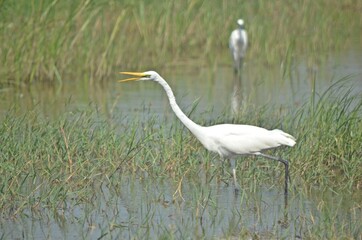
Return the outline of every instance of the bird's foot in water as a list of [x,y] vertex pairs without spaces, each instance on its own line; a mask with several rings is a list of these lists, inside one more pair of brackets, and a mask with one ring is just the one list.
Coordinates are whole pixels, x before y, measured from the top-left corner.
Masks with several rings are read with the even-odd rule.
[[241,190],[239,187],[234,187],[234,193],[235,195],[239,195]]
[[238,195],[239,194],[241,190],[241,186],[235,181],[234,180],[234,184],[233,188],[234,186],[234,191],[235,195]]

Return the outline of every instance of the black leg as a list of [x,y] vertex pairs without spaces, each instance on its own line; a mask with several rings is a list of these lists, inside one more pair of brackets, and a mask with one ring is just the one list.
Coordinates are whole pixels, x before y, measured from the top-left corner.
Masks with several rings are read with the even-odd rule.
[[289,162],[286,160],[272,156],[261,153],[257,154],[259,155],[273,160],[278,161],[284,164],[285,168],[285,186],[284,193],[286,197],[288,194],[288,178],[290,182],[289,169]]

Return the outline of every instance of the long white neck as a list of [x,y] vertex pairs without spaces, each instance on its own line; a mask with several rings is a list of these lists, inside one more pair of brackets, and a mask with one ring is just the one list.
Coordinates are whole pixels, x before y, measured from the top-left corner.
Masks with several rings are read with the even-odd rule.
[[185,126],[198,138],[199,134],[203,127],[197,124],[187,117],[180,108],[177,104],[176,101],[175,97],[171,88],[168,84],[162,77],[158,76],[155,81],[159,83],[164,89],[168,97],[170,105],[172,109],[176,115]]

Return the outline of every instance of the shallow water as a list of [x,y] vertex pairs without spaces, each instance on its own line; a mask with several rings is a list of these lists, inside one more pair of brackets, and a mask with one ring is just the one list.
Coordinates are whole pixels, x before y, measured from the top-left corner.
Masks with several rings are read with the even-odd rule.
[[[256,189],[242,189],[236,194],[232,185],[211,181],[196,179],[185,179],[182,185],[182,192],[176,192],[178,185],[170,181],[148,177],[144,180],[127,176],[120,176],[117,185],[100,183],[94,196],[89,196],[87,203],[77,203],[76,197],[69,199],[65,206],[56,210],[43,207],[37,210],[27,209],[21,214],[11,219],[3,215],[0,221],[0,236],[6,239],[26,238],[35,239],[63,238],[68,239],[94,239],[155,238],[174,236],[181,239],[202,237],[209,238],[221,238],[225,236],[233,236],[248,239],[299,239],[310,235],[320,238],[328,238],[338,232],[343,236],[349,236],[356,239],[361,238],[361,198],[351,193],[335,193],[331,190],[321,193],[318,189],[309,192],[299,186],[290,194],[287,206],[284,199],[283,192],[278,186],[262,186]],[[220,67],[216,69],[177,67],[160,71],[174,89],[179,105],[188,113],[197,105],[191,117],[202,114],[206,121],[222,117],[225,112],[237,112],[247,105],[266,106],[271,109],[291,108],[301,105],[314,95],[317,97],[335,82],[344,77],[349,76],[349,81],[344,85],[352,88],[353,93],[358,94],[362,93],[362,50],[352,50],[332,55],[323,63],[316,66],[303,62],[291,67],[286,78],[283,67],[268,67],[246,62],[241,78],[235,78],[231,66]],[[108,83],[91,87],[85,83],[73,83],[53,86],[35,85],[17,90],[10,87],[2,89],[0,112],[5,113],[12,108],[22,111],[31,111],[35,109],[46,117],[55,118],[67,112],[78,111],[96,111],[99,117],[106,118],[115,123],[125,120],[139,119],[147,121],[150,116],[157,116],[161,119],[174,118],[166,97],[160,86],[151,82],[119,84],[114,81],[123,77],[117,75]]]
[[[241,78],[235,77],[232,70],[231,65],[214,69],[186,67],[180,66],[169,69],[157,70],[169,83],[174,91],[179,105],[187,114],[197,105],[193,115],[206,114],[210,120],[230,112],[237,112],[245,106],[266,106],[270,109],[292,108],[301,105],[313,96],[317,97],[334,83],[343,78],[349,78],[343,85],[347,87],[352,87],[352,93],[358,94],[362,92],[362,49],[354,48],[344,52],[332,54],[324,62],[317,65],[313,65],[305,61],[301,61],[296,64],[292,64],[287,70],[282,66],[270,67],[250,62],[245,63]],[[125,83],[121,84],[115,81],[126,77],[115,73],[114,78],[105,83],[90,87],[87,82],[70,80],[64,84],[52,86],[41,84],[16,89],[10,86],[3,87],[0,99],[0,112],[5,112],[10,108],[26,111],[36,108],[47,117],[55,117],[63,113],[78,110],[97,110],[101,116],[116,118],[116,122],[126,118],[130,119],[139,118],[147,120],[151,114],[157,114],[160,118],[167,117],[173,117],[173,113],[169,107],[167,97],[159,85],[149,82]]]
[[33,211],[29,209],[14,219],[1,219],[0,224],[2,235],[5,239],[17,239],[21,238],[30,239],[77,239],[81,238],[92,239],[127,239],[131,238],[158,239],[163,236],[167,238],[174,235],[177,239],[214,238],[221,238],[226,236],[247,239],[302,239],[306,236],[317,236],[327,239],[338,232],[339,236],[348,235],[357,239],[362,235],[362,224],[359,220],[362,216],[362,211],[358,203],[362,199],[355,199],[328,191],[324,192],[314,191],[307,193],[292,191],[286,205],[284,201],[283,191],[275,186],[257,188],[254,192],[244,188],[236,192],[234,186],[214,181],[203,183],[194,179],[185,180],[182,184],[182,192],[175,192],[176,185],[167,180],[151,179],[146,178],[142,180],[125,176],[119,176],[119,182],[115,185],[102,183],[94,196],[89,196],[88,203],[84,204],[75,204],[76,198],[69,200],[66,207],[60,207],[56,210],[43,208]]

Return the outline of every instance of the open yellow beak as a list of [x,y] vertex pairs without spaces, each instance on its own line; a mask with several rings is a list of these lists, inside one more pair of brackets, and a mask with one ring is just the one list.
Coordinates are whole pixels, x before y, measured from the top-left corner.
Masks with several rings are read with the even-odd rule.
[[141,78],[147,76],[144,73],[140,72],[120,72],[118,73],[123,74],[133,76],[133,77],[122,80],[118,80],[118,82],[136,81],[140,79]]

